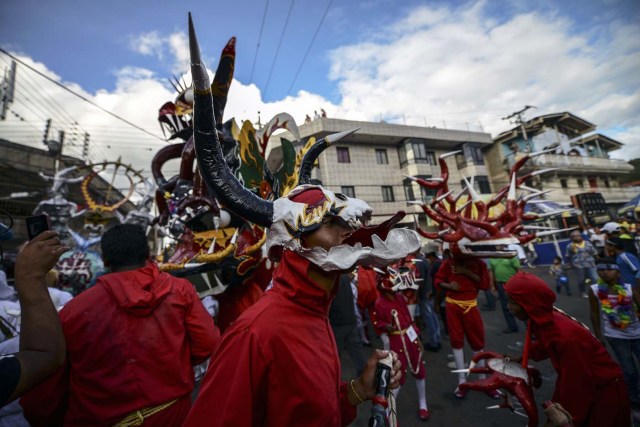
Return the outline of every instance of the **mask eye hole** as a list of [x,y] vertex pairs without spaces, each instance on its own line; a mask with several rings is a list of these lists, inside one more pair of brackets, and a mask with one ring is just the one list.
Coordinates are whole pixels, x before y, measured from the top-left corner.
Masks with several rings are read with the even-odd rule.
[[343,201],[347,201],[348,199],[348,197],[343,194],[339,193],[335,193],[335,197],[340,200]]

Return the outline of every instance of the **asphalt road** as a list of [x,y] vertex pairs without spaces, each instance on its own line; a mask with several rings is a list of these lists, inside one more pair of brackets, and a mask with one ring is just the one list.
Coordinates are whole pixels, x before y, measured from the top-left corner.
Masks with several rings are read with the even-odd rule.
[[[449,360],[447,355],[452,353],[449,340],[443,340],[440,353],[424,352],[427,369],[426,385],[428,406],[433,415],[426,423],[418,418],[418,409],[417,394],[413,377],[409,374],[397,400],[398,424],[402,427],[409,427],[426,425],[487,427],[492,426],[527,426],[528,419],[512,413],[508,409],[487,410],[486,407],[501,402],[492,399],[481,392],[469,392],[463,400],[455,398],[453,392],[457,384],[457,375],[450,372],[446,365]],[[503,334],[506,324],[499,304],[496,311],[481,311],[485,327],[486,349],[505,354],[519,354],[518,345],[523,345],[525,326],[520,321],[520,333]],[[576,281],[572,281],[573,296],[559,295],[555,305],[590,326],[589,315],[589,299],[580,297],[575,285]],[[543,362],[533,362],[534,366],[539,369],[544,379],[541,388],[535,391],[536,404],[540,407],[542,402],[551,398],[557,374],[547,360]],[[360,404],[357,420],[351,426],[367,426],[370,413],[370,402]],[[355,377],[355,370],[346,352],[342,355],[343,378],[347,380]],[[539,267],[526,270],[534,273],[551,285],[552,281],[547,274],[547,268]],[[471,353],[468,347],[464,350],[467,363]],[[363,350],[367,356],[372,350],[364,346]],[[373,344],[382,349],[380,341],[376,339]],[[479,305],[484,304],[484,296],[480,294]],[[540,410],[539,418],[541,424],[545,418]]]

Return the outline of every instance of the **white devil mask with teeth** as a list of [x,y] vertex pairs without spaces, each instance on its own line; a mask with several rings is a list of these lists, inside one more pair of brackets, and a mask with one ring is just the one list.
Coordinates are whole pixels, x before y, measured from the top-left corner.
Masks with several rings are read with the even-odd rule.
[[[392,228],[406,215],[402,211],[378,226],[370,227],[365,226],[371,216],[372,209],[362,200],[350,198],[334,193],[319,186],[310,186],[311,170],[316,159],[323,150],[338,141],[354,133],[357,129],[330,135],[318,141],[307,151],[300,164],[298,186],[288,195],[273,202],[262,199],[244,187],[228,169],[218,140],[211,87],[206,69],[202,61],[193,23],[189,18],[189,39],[194,98],[193,124],[195,149],[201,174],[208,187],[215,191],[217,199],[225,208],[246,220],[268,228],[267,247],[270,260],[279,260],[283,250],[294,251],[326,271],[347,270],[359,264],[383,267],[418,250],[420,246],[418,234],[412,230]],[[327,250],[318,247],[306,248],[300,243],[302,235],[318,229],[326,216],[335,218],[355,231],[340,244]]]

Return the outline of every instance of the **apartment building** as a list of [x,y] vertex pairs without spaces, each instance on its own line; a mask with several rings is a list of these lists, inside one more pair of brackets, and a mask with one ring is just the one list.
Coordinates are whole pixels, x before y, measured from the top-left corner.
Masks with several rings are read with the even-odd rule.
[[521,169],[522,173],[549,168],[559,168],[555,171],[533,178],[528,184],[542,190],[554,190],[544,198],[562,204],[571,204],[571,196],[587,192],[601,193],[609,206],[617,207],[638,195],[638,187],[622,187],[620,183],[621,178],[633,171],[633,166],[625,161],[610,158],[610,153],[621,148],[624,144],[611,138],[596,132],[596,125],[568,112],[563,112],[536,117],[495,137],[492,144],[484,150],[491,184],[500,188],[508,182],[508,173],[512,165],[528,153],[555,148],[555,151],[533,158]]
[[[437,158],[442,154],[462,149],[460,154],[446,159],[450,171],[449,184],[451,189],[460,187],[463,177],[475,176],[474,185],[481,194],[490,194],[492,190],[482,151],[492,143],[491,134],[485,133],[392,124],[381,122],[365,122],[326,118],[320,118],[299,126],[300,135],[303,142],[314,136],[317,140],[327,135],[356,128],[360,129],[323,152],[318,161],[319,167],[314,169],[312,177],[322,183],[328,189],[367,201],[373,207],[375,224],[381,222],[399,210],[404,210],[410,214],[401,222],[408,226],[418,220],[423,227],[428,226],[427,219],[418,206],[406,204],[413,200],[429,200],[433,195],[433,191],[426,191],[405,177],[405,175],[425,178],[441,176]],[[268,157],[269,167],[273,170],[282,162],[277,136],[272,138],[273,147]],[[279,136],[292,140],[291,135],[285,133]]]

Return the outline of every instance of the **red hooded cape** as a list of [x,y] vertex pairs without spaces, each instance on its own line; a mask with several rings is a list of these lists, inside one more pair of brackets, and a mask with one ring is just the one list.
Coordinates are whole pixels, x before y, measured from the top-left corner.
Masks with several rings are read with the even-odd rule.
[[628,426],[630,418],[629,402],[623,382],[622,371],[616,362],[610,357],[605,348],[595,337],[586,326],[565,314],[555,310],[553,306],[556,296],[546,283],[531,273],[519,272],[504,285],[505,292],[522,307],[532,323],[532,331],[536,339],[531,345],[530,356],[534,361],[549,358],[557,373],[556,386],[552,400],[562,405],[572,415],[575,426]]
[[145,421],[145,426],[179,426],[190,406],[190,395],[194,386],[194,375],[192,365],[201,363],[209,357],[221,335],[189,282],[159,271],[155,264],[149,263],[145,267],[131,271],[107,274],[99,278],[96,285],[71,300],[59,313],[67,346],[67,360],[61,369],[49,379],[25,395],[21,401],[26,416],[33,427],[62,425],[64,419],[64,426],[113,426],[131,412],[165,403],[177,398],[182,399]]
[[292,251],[284,251],[281,261],[274,273],[273,286],[258,302],[249,308],[229,327],[213,355],[198,396],[183,427],[248,426],[337,426],[349,424],[356,417],[356,408],[348,403],[346,384],[341,382],[340,360],[327,313],[338,286],[329,294],[308,279],[309,261]]

